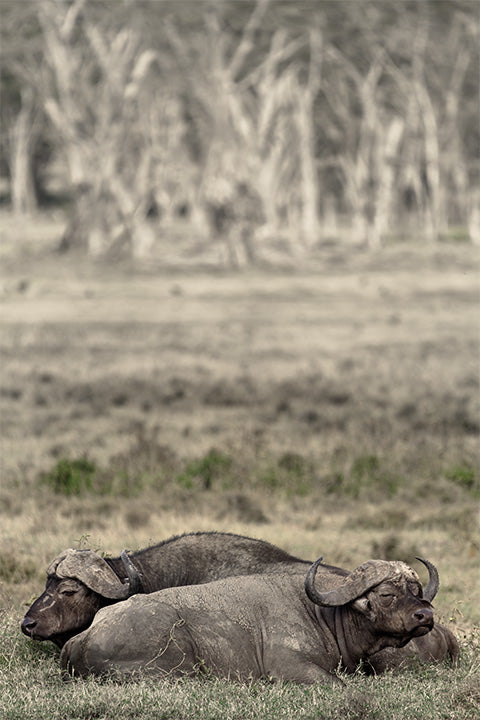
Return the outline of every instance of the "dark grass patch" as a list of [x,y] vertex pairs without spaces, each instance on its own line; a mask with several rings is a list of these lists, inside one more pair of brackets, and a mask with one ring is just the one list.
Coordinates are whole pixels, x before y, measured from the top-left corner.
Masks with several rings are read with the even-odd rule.
[[480,496],[480,481],[475,471],[471,466],[460,465],[448,470],[445,474],[446,478],[459,486],[472,492],[476,496]]
[[192,489],[199,486],[203,489],[208,490],[212,488],[214,480],[221,479],[228,485],[227,479],[233,462],[230,456],[213,448],[207,452],[204,456],[188,463],[182,473],[177,476],[177,482],[180,486],[188,489]]
[[49,472],[45,473],[40,476],[40,481],[51,488],[56,494],[71,495],[78,495],[86,491],[91,491],[93,488],[93,479],[96,472],[97,468],[94,462],[85,457],[71,459],[65,458],[60,458]]
[[[242,492],[255,489],[290,496],[306,497],[310,495],[343,498],[353,501],[383,503],[398,497],[415,502],[431,497],[446,503],[478,496],[478,476],[471,466],[461,464],[442,467],[442,458],[432,458],[432,466],[419,467],[412,458],[413,472],[399,458],[369,454],[359,455],[350,460],[342,453],[332,453],[326,460],[293,450],[286,450],[275,453],[259,444],[218,446],[195,458],[180,457],[170,446],[159,443],[156,430],[148,431],[140,425],[129,448],[113,457],[107,467],[102,467],[86,456],[75,458],[59,457],[50,470],[39,474],[39,484],[48,487],[56,494],[68,496],[93,495],[119,497],[135,497],[148,488],[162,493],[175,487],[192,492],[229,491]],[[402,525],[405,519],[404,510],[390,510],[387,514],[368,511],[359,521],[359,526],[382,529],[386,526],[393,529]],[[407,475],[399,474],[403,463]]]
[[371,553],[372,557],[389,561],[397,560],[401,560],[409,564],[417,552],[413,545],[402,540],[398,535],[390,533],[382,539],[373,541]]
[[347,468],[321,476],[319,480],[319,485],[327,494],[347,497],[356,500],[374,500],[378,502],[387,499],[393,498],[397,493],[402,482],[395,471],[391,468],[388,459],[380,459],[377,455],[370,454],[359,456],[353,459]]

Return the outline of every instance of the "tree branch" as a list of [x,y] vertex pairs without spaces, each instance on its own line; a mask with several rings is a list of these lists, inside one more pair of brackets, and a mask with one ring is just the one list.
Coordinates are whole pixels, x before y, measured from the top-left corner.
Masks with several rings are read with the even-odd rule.
[[256,5],[245,27],[239,44],[228,66],[228,73],[233,81],[240,71],[244,61],[251,51],[254,46],[254,37],[256,32],[259,27],[267,9],[270,0],[257,0]]

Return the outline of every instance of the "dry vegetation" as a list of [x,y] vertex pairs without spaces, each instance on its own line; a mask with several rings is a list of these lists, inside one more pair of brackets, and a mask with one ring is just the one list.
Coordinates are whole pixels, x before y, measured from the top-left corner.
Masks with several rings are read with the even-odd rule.
[[[438,616],[453,629],[462,644],[463,666],[454,676],[448,668],[407,672],[403,681],[386,678],[376,685],[362,677],[351,680],[343,700],[352,717],[468,718],[479,682],[474,629],[480,623],[478,498],[478,258],[474,248],[462,244],[420,248],[410,245],[387,248],[378,254],[319,249],[306,270],[276,272],[256,270],[238,274],[173,269],[156,274],[57,257],[51,251],[59,229],[43,220],[25,229],[25,243],[12,247],[15,230],[3,217],[2,300],[2,468],[0,498],[0,596],[6,619],[0,667],[1,682],[22,689],[8,699],[7,718],[53,717],[53,696],[61,696],[70,709],[64,717],[111,717],[106,709],[123,699],[126,717],[193,717],[195,701],[204,708],[202,718],[281,717],[280,706],[297,717],[345,717],[330,691],[232,687],[204,684],[193,693],[189,685],[161,692],[146,683],[137,694],[87,683],[82,690],[60,685],[55,651],[22,639],[17,626],[28,604],[42,589],[46,564],[64,547],[86,545],[111,553],[135,549],[180,532],[207,529],[229,530],[267,539],[299,555],[350,567],[372,556],[412,560],[419,553],[438,565],[442,585],[436,604]],[[39,704],[24,708],[33,681]],[[29,235],[46,238],[31,250]]]

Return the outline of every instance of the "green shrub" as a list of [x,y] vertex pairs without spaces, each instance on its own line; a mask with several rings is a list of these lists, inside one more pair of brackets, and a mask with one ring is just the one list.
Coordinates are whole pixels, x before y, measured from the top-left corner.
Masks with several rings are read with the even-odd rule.
[[446,472],[445,475],[447,479],[468,490],[479,492],[479,484],[476,480],[476,475],[473,468],[465,466],[458,466]]
[[191,489],[199,484],[202,488],[207,490],[211,488],[214,480],[223,476],[230,471],[232,464],[232,458],[228,455],[222,453],[212,448],[204,457],[192,461],[188,463],[184,471],[177,476],[177,483],[184,488]]
[[360,456],[353,461],[351,472],[351,477],[359,483],[361,483],[368,481],[377,476],[380,468],[380,462],[376,455],[368,455],[364,456]]
[[279,467],[290,474],[291,476],[295,476],[302,480],[311,470],[311,465],[303,456],[298,453],[289,451],[282,454],[279,459],[278,462]]
[[300,454],[292,451],[283,452],[279,457],[267,456],[257,469],[252,470],[255,484],[260,487],[269,491],[279,490],[284,492],[289,496],[306,496],[312,489],[312,483],[314,475],[314,468],[312,462]]
[[95,464],[85,457],[74,459],[60,458],[50,472],[41,475],[41,481],[52,489],[56,494],[73,495],[80,495],[84,490],[91,491],[93,488],[93,479],[97,469]]
[[258,482],[260,486],[270,491],[279,488],[280,484],[280,478],[278,473],[275,468],[272,464],[268,464],[266,467],[261,469],[258,476]]
[[328,493],[346,496],[356,499],[385,499],[393,497],[397,493],[399,482],[399,478],[383,468],[378,456],[369,454],[358,456],[353,461],[349,472],[339,472],[331,474],[324,479],[325,488]]

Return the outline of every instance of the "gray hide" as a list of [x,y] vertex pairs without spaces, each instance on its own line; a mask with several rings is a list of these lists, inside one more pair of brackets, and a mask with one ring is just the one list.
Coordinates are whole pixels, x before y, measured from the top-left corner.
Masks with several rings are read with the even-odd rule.
[[[271,544],[257,539],[226,533],[193,533],[176,537],[127,556],[125,551],[117,558],[102,558],[91,550],[65,550],[48,566],[46,589],[30,607],[21,624],[23,633],[35,640],[49,640],[61,647],[71,637],[87,628],[98,610],[138,592],[148,593],[168,587],[205,583],[230,576],[267,572],[284,572],[301,568],[305,573],[311,563],[299,559]],[[348,574],[339,568],[332,568],[332,572]]]
[[[314,571],[308,576],[318,601],[311,601],[304,590],[305,573],[262,575],[230,578],[205,585],[168,589],[148,595],[138,595],[99,612],[90,628],[67,642],[61,654],[61,669],[76,676],[101,675],[112,672],[127,675],[138,672],[163,678],[206,671],[218,676],[241,680],[267,677],[306,684],[334,682],[336,669],[340,664],[347,672],[353,672],[361,661],[367,660],[386,647],[404,647],[410,639],[427,634],[433,628],[433,612],[429,601],[422,599],[422,588],[416,572],[403,563],[376,560],[362,565],[345,578],[321,570],[316,579]],[[346,580],[350,589],[355,585],[354,597],[336,606],[320,604],[318,597],[333,590],[342,593]]]

